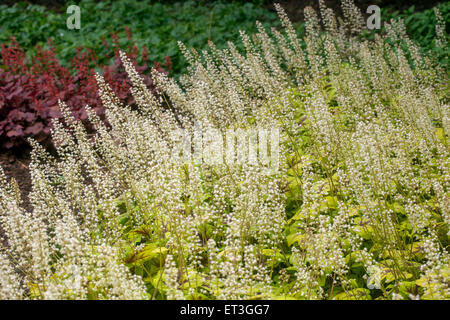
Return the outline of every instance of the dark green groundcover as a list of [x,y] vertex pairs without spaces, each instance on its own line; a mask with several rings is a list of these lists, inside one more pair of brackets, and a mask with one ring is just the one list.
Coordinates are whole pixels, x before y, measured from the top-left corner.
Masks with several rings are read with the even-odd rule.
[[[208,40],[212,40],[219,48],[223,48],[229,40],[236,42],[240,29],[251,33],[256,31],[255,21],[259,20],[266,26],[280,26],[276,14],[271,10],[270,1],[263,0],[245,1],[218,1],[192,0],[186,1],[112,0],[98,1],[92,0],[70,1],[53,1],[37,0],[0,6],[0,43],[8,43],[11,36],[15,36],[21,46],[31,55],[36,45],[46,46],[47,40],[51,38],[62,64],[66,66],[76,53],[76,47],[92,48],[98,55],[101,63],[107,62],[101,60],[110,49],[103,46],[101,37],[109,38],[112,32],[118,32],[121,45],[125,46],[128,41],[124,27],[129,26],[138,47],[148,46],[152,60],[163,61],[165,56],[170,56],[173,63],[173,74],[177,75],[185,69],[186,63],[179,50],[177,41],[182,41],[189,47],[194,47],[199,51],[206,48]],[[395,6],[389,8],[384,0],[372,0],[373,4],[378,4],[382,10],[382,20],[386,21],[394,17],[402,17],[412,38],[425,50],[437,51],[434,43],[436,19],[432,8],[421,11],[415,10],[431,6],[438,1],[428,1],[425,6],[423,1],[409,1],[419,5],[400,12],[395,8],[405,8],[406,4],[401,1],[390,2]],[[81,30],[70,30],[65,26],[68,15],[65,10],[69,4],[77,4],[81,10]],[[450,1],[438,5],[445,21],[450,21]],[[316,6],[318,1],[301,1],[301,5],[292,4],[296,1],[281,1],[288,9],[309,4]],[[302,12],[297,10],[288,10],[294,20],[301,21]],[[368,2],[364,0],[355,1],[364,13]],[[448,56],[448,52],[434,52],[444,61]],[[339,1],[326,1],[326,5],[338,7]],[[304,29],[300,21],[296,25],[299,33]],[[30,2],[42,4],[30,4]]]

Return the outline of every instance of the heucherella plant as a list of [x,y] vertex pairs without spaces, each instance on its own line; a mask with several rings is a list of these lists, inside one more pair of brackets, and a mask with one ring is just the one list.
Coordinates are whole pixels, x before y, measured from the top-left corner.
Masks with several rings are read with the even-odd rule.
[[[284,30],[266,30],[258,23],[257,34],[240,33],[245,50],[240,52],[233,43],[221,51],[211,42],[209,51],[198,52],[179,44],[190,66],[179,82],[153,69],[152,76],[158,90],[151,93],[124,52],[120,55],[131,83],[136,107],[123,105],[100,74],[96,78],[109,125],[105,125],[90,107],[84,107],[96,131],[92,136],[71,114],[64,102],[59,103],[64,119],[54,120],[52,132],[58,155],[52,156],[33,140],[31,210],[23,209],[17,183],[0,172],[0,225],[3,236],[0,257],[0,298],[9,299],[448,299],[450,295],[448,258],[450,207],[448,77],[432,58],[424,56],[408,37],[400,20],[386,24],[387,32],[367,41],[360,33],[365,27],[360,10],[349,0],[342,1],[345,22],[320,1],[320,17],[312,8],[306,8],[306,37],[299,38],[282,7],[276,5]],[[438,28],[440,41],[448,41],[443,26]],[[259,134],[270,128],[270,135]]]

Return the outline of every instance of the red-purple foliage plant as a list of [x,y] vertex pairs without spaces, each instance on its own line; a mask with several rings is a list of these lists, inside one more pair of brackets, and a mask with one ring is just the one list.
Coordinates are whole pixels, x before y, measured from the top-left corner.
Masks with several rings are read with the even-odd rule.
[[[66,68],[59,63],[54,49],[49,39],[49,49],[43,49],[37,45],[35,55],[28,62],[24,51],[12,36],[9,46],[2,45],[0,53],[3,69],[0,68],[0,148],[10,149],[14,147],[23,145],[28,137],[33,137],[41,142],[48,141],[51,125],[51,119],[62,117],[57,104],[59,99],[65,102],[71,110],[76,119],[84,120],[88,117],[83,106],[88,105],[100,116],[104,116],[104,108],[97,93],[97,86],[94,75],[94,67],[101,67],[104,77],[121,101],[127,104],[134,105],[134,100],[129,89],[131,84],[119,59],[119,52],[120,48],[117,34],[112,34],[113,45],[109,46],[106,40],[102,39],[103,45],[111,48],[115,55],[115,59],[113,65],[100,65],[98,56],[91,50],[78,47],[76,55],[72,60],[70,68]],[[155,90],[152,80],[149,75],[147,64],[149,60],[148,50],[144,46],[141,51],[134,44],[129,46],[125,50],[150,90]],[[167,73],[157,61],[153,65],[158,71]],[[165,65],[170,71],[171,63],[170,58],[166,57]],[[127,36],[131,41],[131,31],[126,27]],[[142,65],[137,64],[137,58],[141,57]]]

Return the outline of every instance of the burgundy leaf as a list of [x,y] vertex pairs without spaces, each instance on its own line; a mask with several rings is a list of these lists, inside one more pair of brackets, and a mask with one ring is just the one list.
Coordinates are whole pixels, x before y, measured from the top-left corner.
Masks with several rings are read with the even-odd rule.
[[21,126],[19,125],[17,126],[13,129],[7,132],[7,137],[14,137],[23,136],[23,132],[24,133]]
[[32,122],[36,119],[36,115],[33,113],[29,112],[25,112],[24,115],[24,119],[28,122]]
[[44,129],[44,125],[40,122],[36,122],[36,123],[29,127],[25,130],[25,134],[29,135],[30,134],[37,135],[39,133]]

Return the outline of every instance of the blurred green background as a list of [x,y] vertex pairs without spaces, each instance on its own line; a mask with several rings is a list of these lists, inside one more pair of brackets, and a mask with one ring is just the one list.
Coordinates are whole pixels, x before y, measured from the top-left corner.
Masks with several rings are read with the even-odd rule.
[[[107,48],[102,44],[101,36],[109,39],[112,32],[118,32],[120,44],[126,46],[128,40],[124,28],[128,26],[138,47],[147,46],[152,60],[163,61],[165,56],[170,56],[173,63],[172,75],[177,75],[185,70],[186,63],[178,48],[177,41],[182,41],[189,47],[193,47],[199,51],[207,47],[207,41],[212,40],[220,48],[226,46],[227,41],[236,41],[239,37],[239,29],[251,32],[256,31],[255,20],[259,20],[266,26],[280,26],[271,1],[262,0],[246,1],[203,1],[199,0],[179,1],[111,0],[99,1],[90,0],[72,1],[53,1],[38,0],[26,2],[4,1],[0,8],[0,43],[8,44],[10,37],[15,36],[20,45],[26,50],[28,55],[32,55],[37,44],[46,47],[48,38],[52,39],[58,56],[63,65],[68,63],[76,53],[75,47],[91,48],[101,57],[105,56]],[[436,18],[431,7],[437,4],[446,21],[450,21],[450,2],[426,1],[408,1],[417,5],[412,7],[402,1],[390,1],[372,0],[370,1],[355,1],[364,12],[368,4],[378,4],[382,9],[382,20],[386,21],[394,17],[403,17],[409,33],[415,41],[419,43],[424,50],[433,50]],[[302,8],[306,5],[317,6],[318,1],[281,1],[301,34],[303,29],[302,22],[303,15]],[[69,30],[66,26],[67,13],[66,8],[71,4],[77,4],[81,9],[81,30]],[[339,11],[339,1],[325,1],[327,5]]]

